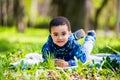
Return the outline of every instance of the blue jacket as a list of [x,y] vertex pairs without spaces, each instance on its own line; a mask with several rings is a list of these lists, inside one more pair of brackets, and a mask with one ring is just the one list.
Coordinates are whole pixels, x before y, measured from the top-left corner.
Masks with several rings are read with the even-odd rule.
[[52,36],[49,36],[47,42],[43,45],[42,50],[42,56],[46,62],[47,58],[47,57],[49,54],[54,56],[54,58],[61,59],[63,59],[69,63],[69,66],[76,66],[77,64],[77,63],[74,58],[75,57],[83,63],[87,60],[86,59],[85,51],[73,36],[73,34],[71,34],[68,40],[68,41],[64,46],[60,47],[53,43],[53,41],[51,37]]

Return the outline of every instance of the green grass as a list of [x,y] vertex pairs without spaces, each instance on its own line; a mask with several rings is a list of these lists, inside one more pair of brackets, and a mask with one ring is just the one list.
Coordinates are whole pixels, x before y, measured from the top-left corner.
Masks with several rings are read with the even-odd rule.
[[40,51],[42,46],[45,42],[47,40],[48,32],[46,29],[31,29],[33,28],[25,29],[27,30],[23,33],[20,33],[16,31],[16,28],[0,28],[0,53],[6,52],[12,49],[24,49],[30,51],[31,49],[31,51],[36,49],[38,52],[38,50]]
[[[18,49],[23,50],[27,52],[39,52],[39,54],[43,45],[47,40],[48,35],[49,33],[47,29],[41,29],[27,28],[24,33],[21,33],[17,32],[16,28],[15,27],[11,28],[3,27],[4,28],[0,28],[0,53],[2,53],[6,52],[10,50]],[[112,53],[114,52],[107,47],[108,46],[109,46],[116,50],[120,52],[120,48],[119,50],[120,44],[120,37],[110,36],[111,37],[106,36],[102,36],[102,37],[98,35],[100,33],[97,33],[97,39],[95,45],[91,54],[102,53]],[[84,40],[85,39],[82,39],[78,41],[80,42],[78,43],[83,44]]]
[[112,36],[110,37],[104,36],[106,37],[100,37],[98,36],[94,47],[93,50],[92,54],[93,52],[94,54],[99,53],[114,53],[112,50],[107,47],[108,46],[109,46],[114,49],[120,52],[120,48],[119,50],[120,46],[120,42],[118,41],[120,41],[120,37],[116,37]]
[[[18,68],[14,71],[15,70],[10,70],[9,67],[10,63],[13,62],[17,61],[22,58],[27,54],[33,52],[41,53],[41,49],[43,45],[46,41],[49,33],[47,29],[38,29],[30,28],[26,29],[24,33],[18,33],[15,27],[11,28],[3,27],[4,28],[0,28],[0,80],[2,79],[3,80],[35,80],[37,75],[38,80],[42,80],[40,79],[46,80],[50,79],[48,80],[54,79],[69,80],[74,74],[77,75],[82,75],[78,77],[89,77],[89,78],[93,76],[93,78],[96,78],[97,75],[101,74],[101,79],[105,79],[110,77],[107,76],[109,73],[109,76],[112,77],[116,77],[116,79],[119,79],[119,75],[120,75],[119,70],[118,71],[117,73],[112,71],[108,69],[107,68],[107,72],[108,74],[106,74],[106,69],[104,69],[100,71],[97,67],[97,66],[93,64],[93,68],[88,69],[86,65],[88,64],[83,64],[79,62],[79,64],[78,69],[68,70],[65,71],[61,69],[60,70],[55,68],[54,67],[54,63],[52,59],[49,60],[48,63],[41,63],[38,65],[33,65],[31,69],[29,70],[21,70],[20,67],[16,67]],[[116,50],[120,52],[119,47],[120,49],[120,38],[112,36],[108,37],[106,36],[102,36],[102,37],[98,35],[100,33],[97,33],[97,39],[95,45],[91,54],[104,53],[113,53],[113,51],[106,46],[110,46],[111,48]],[[78,41],[80,42],[78,43],[83,44],[84,40],[85,39],[82,39]],[[51,73],[52,74],[47,76],[45,75],[49,73]],[[52,77],[49,77],[50,76]]]
[[[47,40],[47,38],[49,34],[48,30],[46,29],[39,29],[31,28],[27,28],[24,33],[21,33],[17,32],[16,28],[15,27],[9,28],[5,27],[1,27],[0,30],[0,54],[5,54],[7,52],[15,50],[16,52],[16,50],[26,53],[26,54],[32,52],[36,52],[41,53],[41,49],[43,45]],[[93,50],[91,54],[104,53],[115,53],[112,50],[107,47],[108,46],[109,46],[114,49],[118,51],[119,53],[120,51],[120,44],[119,40],[120,42],[120,37],[111,36],[107,37],[109,36],[99,36],[99,33],[96,33],[97,35],[96,43],[95,44]],[[82,40],[79,40],[79,43],[82,45],[84,41],[84,39],[80,39]]]

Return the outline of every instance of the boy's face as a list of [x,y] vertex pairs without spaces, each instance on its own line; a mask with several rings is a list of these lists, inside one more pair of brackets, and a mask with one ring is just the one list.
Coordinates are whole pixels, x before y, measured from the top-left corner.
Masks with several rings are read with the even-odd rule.
[[51,33],[50,34],[52,38],[54,43],[59,46],[61,47],[65,45],[66,44],[71,33],[71,31],[68,31],[68,26],[66,25],[58,25],[60,26],[55,27],[57,26],[52,26],[51,29]]

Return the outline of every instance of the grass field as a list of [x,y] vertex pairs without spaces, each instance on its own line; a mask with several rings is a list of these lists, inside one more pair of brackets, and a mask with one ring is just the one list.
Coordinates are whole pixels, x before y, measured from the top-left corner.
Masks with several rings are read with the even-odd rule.
[[1,53],[14,49],[24,49],[26,51],[30,52],[32,51],[33,53],[33,50],[38,51],[38,49],[40,53],[40,51],[42,46],[45,42],[47,39],[48,31],[45,29],[28,29],[23,33],[21,33],[17,32],[15,28],[9,29],[11,28],[3,28],[1,29],[0,30],[0,51]]
[[[23,33],[21,33],[17,32],[15,28],[0,28],[0,53],[1,53],[11,50],[16,49],[20,49],[24,50],[23,49],[27,52],[34,52],[32,51],[38,52],[40,53],[42,46],[47,40],[47,37],[49,33],[47,29],[36,29],[32,28],[26,29],[27,30]],[[97,34],[97,38],[94,48],[92,52],[92,54],[101,53],[113,53],[110,49],[105,46],[109,46],[116,50],[120,52],[120,37],[110,36],[104,36],[104,34],[96,33]],[[80,41],[79,39],[79,43],[82,45],[84,40],[85,39],[81,39]],[[103,36],[100,36],[101,35]]]
[[[19,68],[18,68],[14,71],[13,71],[9,69],[9,66],[11,62],[14,62],[25,56],[25,54],[33,52],[41,53],[41,49],[43,45],[46,41],[49,33],[47,29],[38,29],[30,28],[26,29],[24,33],[20,33],[16,31],[16,28],[9,28],[3,27],[5,28],[0,28],[0,80],[36,80],[36,77],[36,75],[38,76],[38,73],[35,72],[42,67],[42,69],[43,70],[44,69],[43,66],[40,65],[36,67],[35,66],[30,70],[22,70]],[[38,79],[37,80],[69,80],[71,76],[75,77],[73,76],[77,73],[74,73],[74,71],[76,72],[83,77],[88,76],[86,77],[94,75],[95,79],[97,74],[98,75],[98,68],[94,65],[95,66],[91,69],[89,69],[88,68],[86,72],[83,68],[85,68],[86,70],[86,65],[82,65],[80,62],[79,65],[78,70],[73,70],[72,72],[68,70],[69,71],[65,72],[62,70],[54,70],[54,67],[52,67],[53,63],[50,62],[49,64],[41,64],[49,66],[49,69],[45,69],[45,71],[42,71],[40,75],[39,76],[40,78]],[[116,50],[116,51],[120,52],[120,37],[110,36],[106,36],[103,34],[99,34],[101,33],[97,32],[97,39],[95,45],[91,54],[104,53],[115,53],[110,49],[106,46],[112,47],[111,48]],[[102,71],[99,74],[101,74],[102,79],[106,80],[104,79],[111,77],[116,77],[116,79],[118,79],[120,74],[120,67],[119,70],[116,72],[112,71],[108,69],[106,71],[106,69]],[[49,73],[51,73],[52,77],[53,78],[56,76],[58,77],[54,79],[53,79],[49,78],[51,79],[46,78],[47,71]],[[84,40],[85,39],[82,39],[78,41],[80,42],[78,43],[83,44]],[[53,70],[52,72],[50,69],[51,67]],[[41,76],[42,76],[42,78],[40,77]],[[54,77],[53,75],[54,73]],[[69,74],[73,74],[71,75]],[[42,73],[43,72],[45,73]],[[61,74],[62,73],[64,74]]]

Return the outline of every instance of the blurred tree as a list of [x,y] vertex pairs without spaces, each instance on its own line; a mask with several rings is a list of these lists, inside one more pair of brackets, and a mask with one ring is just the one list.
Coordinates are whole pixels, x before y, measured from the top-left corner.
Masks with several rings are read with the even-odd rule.
[[116,20],[117,18],[116,25],[116,31],[117,35],[120,35],[120,0],[117,0],[117,15]]
[[86,0],[68,0],[70,1],[64,0],[52,0],[51,5],[52,6],[51,13],[53,16],[63,16],[67,17],[70,21],[71,22],[72,30],[74,31],[81,28],[84,28],[85,24],[84,26],[85,17],[86,13],[85,15],[85,4]]
[[8,4],[7,5],[7,25],[9,26],[13,26],[14,22],[14,21],[13,12],[14,14],[13,7],[14,9],[13,1],[15,0],[7,0]]
[[0,0],[0,25],[2,25],[3,21],[2,14],[3,16],[2,11],[2,0]]
[[[29,19],[28,22],[32,26],[37,25],[46,24],[45,20],[46,20],[48,24],[49,21],[48,18],[45,17],[51,16],[53,17],[58,16],[64,16],[68,18],[70,20],[72,28],[72,31],[74,31],[80,28],[84,28],[86,31],[90,29],[98,29],[98,27],[102,29],[106,28],[107,29],[114,29],[116,28],[116,32],[119,32],[120,20],[120,10],[119,6],[120,4],[119,0],[99,0],[101,1],[93,0],[68,0],[70,1],[64,0],[0,0],[0,25],[6,26],[11,26],[16,25],[19,32],[24,32],[26,25],[26,14],[28,19]],[[96,8],[95,7],[95,6],[94,5],[100,6]],[[111,4],[111,2],[115,2],[116,3]],[[48,13],[49,9],[51,14]],[[28,13],[25,13],[25,9],[26,11]],[[116,10],[118,14],[116,15]],[[117,6],[117,10],[116,9],[116,4]],[[116,23],[116,27],[115,27],[115,23]],[[110,4],[107,3],[109,3],[110,1]],[[93,9],[95,8],[95,10]],[[92,12],[93,10],[93,14]],[[115,22],[116,20],[117,22]],[[114,8],[113,7],[114,5]]]
[[100,15],[100,14],[105,6],[108,2],[108,0],[103,0],[103,1],[100,7],[96,10],[94,23],[95,31],[98,27],[98,19]]
[[31,13],[30,20],[31,25],[29,26],[35,26],[35,22],[38,14],[38,0],[31,0],[31,10],[30,15]]
[[87,31],[91,29],[95,29],[93,27],[92,19],[91,18],[93,9],[93,5],[92,0],[86,0],[85,8],[86,12],[85,19],[85,24],[84,28],[85,26],[85,31]]
[[14,0],[14,20],[16,25],[19,32],[24,32],[26,26],[25,23],[26,25],[25,20],[24,16],[25,18],[24,7],[23,0]]
[[1,15],[0,13],[1,17],[0,15],[1,19],[1,24],[6,26],[7,24],[7,2],[8,4],[7,0],[1,0],[0,3],[0,11]]
[[[115,11],[116,7],[116,1],[114,0],[112,0],[108,2],[106,6],[102,12],[102,15],[100,16],[105,15],[107,15],[103,18],[105,18],[104,27],[105,25],[105,32],[107,35],[110,30],[114,30],[115,29],[116,15],[115,16],[116,10]],[[105,14],[103,14],[103,13],[104,13]]]
[[15,24],[13,23],[14,21],[16,25],[19,32],[24,32],[25,28],[24,13],[24,9],[23,0],[0,0],[0,25],[5,26],[12,26]]
[[0,0],[0,25],[6,26],[10,25],[9,26],[13,25],[13,0]]

